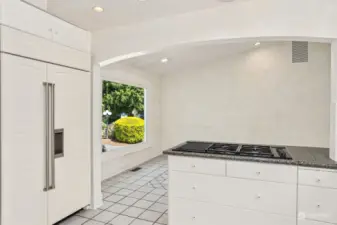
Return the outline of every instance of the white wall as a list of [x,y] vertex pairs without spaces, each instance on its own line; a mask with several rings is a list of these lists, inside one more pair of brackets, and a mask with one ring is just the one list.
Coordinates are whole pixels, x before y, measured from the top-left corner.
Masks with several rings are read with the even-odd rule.
[[328,147],[329,143],[330,78],[330,44],[309,44],[309,63],[291,64],[291,42],[267,46],[263,46],[248,52],[239,54],[210,64],[197,67],[191,70],[166,76],[162,78],[162,131],[163,149],[167,148],[187,140],[196,140],[289,145]]
[[146,107],[145,112],[146,134],[146,141],[145,143],[133,145],[106,152],[102,154],[102,180],[108,178],[124,171],[140,164],[152,158],[161,154],[161,96],[160,92],[161,80],[160,76],[145,74],[129,68],[123,68],[113,68],[109,69],[107,68],[101,69],[101,75],[103,80],[108,80],[132,85],[145,88],[146,90]]

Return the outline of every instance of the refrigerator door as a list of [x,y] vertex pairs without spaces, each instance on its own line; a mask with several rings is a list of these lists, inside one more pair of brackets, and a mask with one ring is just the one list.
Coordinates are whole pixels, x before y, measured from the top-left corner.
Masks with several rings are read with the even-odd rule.
[[45,112],[46,110],[44,82],[46,81],[46,72],[47,64],[7,54],[1,53],[1,152],[2,150],[1,162],[2,194],[1,199],[2,219],[1,224],[6,225],[47,225],[47,192],[43,190],[46,186],[46,135]]
[[[54,167],[52,172],[51,183],[55,188],[48,191],[48,216],[49,224],[55,223],[84,207],[90,203],[90,109],[90,73],[52,65],[48,65],[48,82],[55,84],[54,88],[55,94],[54,102],[55,106],[54,113],[55,126],[54,127],[56,135],[61,128],[63,134],[62,138],[56,137],[55,141],[62,141],[62,156],[56,153],[54,159]],[[55,143],[55,150],[59,149],[60,143]]]

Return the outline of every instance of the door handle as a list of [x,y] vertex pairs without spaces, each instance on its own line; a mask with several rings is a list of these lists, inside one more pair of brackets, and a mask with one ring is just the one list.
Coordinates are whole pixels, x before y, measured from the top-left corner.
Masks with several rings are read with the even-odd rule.
[[45,137],[45,184],[43,190],[44,192],[48,191],[49,187],[49,146],[50,146],[49,139],[50,135],[49,120],[49,84],[46,82],[43,83],[45,95],[45,129],[44,133]]
[[51,164],[50,168],[51,176],[51,183],[49,187],[49,190],[55,189],[55,145],[55,84],[50,83],[49,85],[50,87],[51,98],[50,106],[51,110],[50,115],[50,143],[51,141],[50,150],[50,160]]

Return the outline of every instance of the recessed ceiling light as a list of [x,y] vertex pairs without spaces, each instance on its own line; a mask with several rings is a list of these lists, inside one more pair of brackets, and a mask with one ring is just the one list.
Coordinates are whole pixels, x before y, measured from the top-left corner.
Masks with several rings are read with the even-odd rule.
[[261,43],[260,42],[256,42],[255,45],[255,46],[259,46]]
[[99,6],[95,6],[94,8],[93,6],[93,10],[96,12],[102,12],[105,10],[103,8]]
[[168,62],[168,58],[162,58],[161,61],[163,63],[167,63]]

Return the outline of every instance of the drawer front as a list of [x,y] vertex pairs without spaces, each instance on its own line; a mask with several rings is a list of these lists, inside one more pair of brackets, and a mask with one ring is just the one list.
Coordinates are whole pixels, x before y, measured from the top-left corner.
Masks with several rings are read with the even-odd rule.
[[169,224],[172,225],[222,225],[226,224],[233,225],[296,225],[296,218],[280,216],[275,214],[270,214],[248,210],[240,209],[226,206],[207,203],[200,202],[177,198],[170,198],[169,213]]
[[303,186],[300,185],[298,188],[298,213],[300,218],[305,218],[310,220],[314,220],[331,223],[337,223],[337,209],[336,205],[337,199],[337,190],[333,189],[321,188],[317,187]]
[[307,185],[320,187],[335,188],[337,189],[337,170],[336,172],[325,170],[327,171],[321,170],[312,170],[303,168],[299,168],[299,184],[303,185]]
[[227,176],[232,177],[244,178],[258,180],[272,181],[277,182],[297,184],[297,166],[281,165],[272,164],[258,163],[245,162],[235,161],[227,161]]
[[169,170],[178,171],[182,171],[194,173],[198,173],[215,175],[226,176],[226,160],[209,159],[193,157],[169,156]]
[[238,207],[247,209],[258,210],[265,212],[275,213],[283,215],[287,215],[296,217],[296,194],[297,186],[294,184],[289,184],[250,180],[233,178],[189,173],[174,171],[170,171],[169,182],[169,195],[173,197],[185,198],[189,199]]
[[298,225],[333,225],[330,223],[328,223],[316,221],[302,219],[298,219]]

